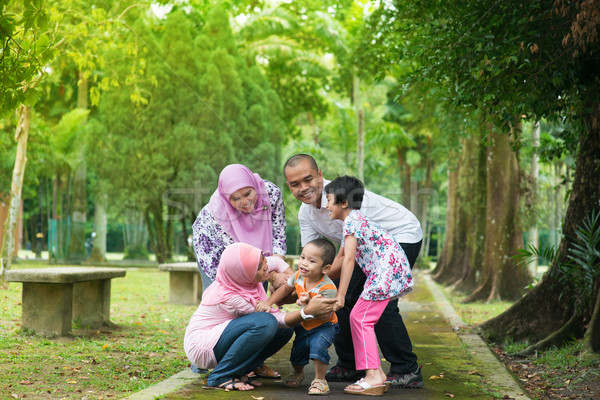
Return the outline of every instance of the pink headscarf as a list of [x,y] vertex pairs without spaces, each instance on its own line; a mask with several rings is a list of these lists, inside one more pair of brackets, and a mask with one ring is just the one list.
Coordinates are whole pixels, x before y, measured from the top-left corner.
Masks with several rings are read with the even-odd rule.
[[[218,188],[213,194],[209,202],[209,207],[213,215],[227,233],[231,235],[235,242],[244,242],[257,247],[268,255],[272,255],[273,249],[272,212],[270,204],[270,200],[265,188],[265,181],[257,174],[253,174],[246,166],[239,164],[231,164],[224,168],[219,177]],[[247,214],[234,208],[229,201],[231,194],[244,187],[253,187],[257,194],[257,199],[254,210]]]
[[261,258],[262,253],[260,249],[245,243],[235,243],[226,247],[221,257],[215,281],[207,288],[203,294],[201,303],[204,305],[214,305],[222,303],[235,296],[241,296],[255,306],[258,300],[267,300],[267,297],[262,282],[255,282],[254,280]]

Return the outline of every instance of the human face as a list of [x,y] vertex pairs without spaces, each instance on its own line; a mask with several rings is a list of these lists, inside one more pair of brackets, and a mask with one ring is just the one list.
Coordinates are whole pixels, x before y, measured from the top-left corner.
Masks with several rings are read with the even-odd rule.
[[285,167],[285,175],[288,186],[295,198],[308,205],[313,205],[319,209],[321,205],[321,199],[323,188],[323,178],[321,170],[316,170],[313,168],[308,160],[301,160],[297,165]]
[[326,208],[329,212],[329,215],[332,220],[338,219],[343,221],[349,213],[349,211],[346,206],[347,202],[335,204],[335,194],[326,194],[327,202]]
[[255,282],[262,282],[267,280],[269,274],[268,267],[266,259],[263,255],[261,255],[261,259],[256,272],[254,279]]
[[245,213],[251,213],[254,209],[255,205],[257,201],[257,194],[254,188],[250,187],[245,187],[233,192],[229,198],[230,204],[239,211]]
[[298,263],[298,270],[301,276],[305,277],[313,281],[320,279],[323,274],[323,269],[322,250],[316,246],[312,244],[307,244],[302,250]]

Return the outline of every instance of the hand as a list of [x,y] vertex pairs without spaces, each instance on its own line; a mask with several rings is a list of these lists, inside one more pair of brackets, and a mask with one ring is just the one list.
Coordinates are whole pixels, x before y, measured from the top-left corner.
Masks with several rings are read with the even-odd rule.
[[336,303],[336,299],[324,298],[321,294],[316,296],[312,297],[304,309],[305,314],[313,315],[318,318],[324,320],[328,319],[331,314],[334,310],[334,304]]
[[307,305],[310,299],[310,295],[307,293],[302,293],[296,302],[296,304],[300,306],[304,306]]
[[256,312],[269,312],[269,311],[271,307],[266,301],[258,301],[256,305]]
[[333,308],[335,310],[333,311],[337,311],[345,306],[345,299],[342,297],[336,297],[336,301]]
[[269,282],[272,284],[270,285],[273,291],[274,290],[287,283],[287,281],[291,275],[284,272],[283,273],[273,272],[272,273],[272,274],[269,278]]

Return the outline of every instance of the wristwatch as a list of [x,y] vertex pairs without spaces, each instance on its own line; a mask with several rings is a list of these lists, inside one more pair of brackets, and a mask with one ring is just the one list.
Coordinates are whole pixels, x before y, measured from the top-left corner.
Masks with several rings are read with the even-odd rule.
[[306,320],[311,320],[315,318],[315,316],[306,314],[304,312],[304,308],[306,307],[302,307],[300,310],[300,313],[303,320],[308,321]]

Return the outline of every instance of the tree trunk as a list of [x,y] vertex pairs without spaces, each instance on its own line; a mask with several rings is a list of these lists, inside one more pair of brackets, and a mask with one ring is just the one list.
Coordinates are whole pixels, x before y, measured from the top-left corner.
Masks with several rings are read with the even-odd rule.
[[557,271],[559,266],[567,261],[568,252],[572,245],[577,227],[586,216],[599,207],[600,195],[600,165],[598,161],[600,153],[600,127],[598,123],[600,119],[600,105],[596,104],[588,108],[593,114],[585,116],[586,128],[580,135],[575,175],[563,226],[564,235],[559,246],[556,261],[552,264],[540,283],[534,289],[503,313],[481,325],[483,334],[490,340],[501,341],[510,338],[516,341],[527,339],[537,341],[544,338],[566,323],[574,313],[574,307],[565,300],[577,292],[577,288],[559,285]]
[[483,167],[479,166],[480,152],[480,136],[473,135],[462,141],[463,149],[458,162],[456,182],[453,197],[453,204],[449,204],[449,211],[452,215],[447,227],[449,233],[451,232],[452,240],[446,240],[443,247],[450,246],[449,250],[445,253],[440,268],[433,277],[437,282],[449,285],[466,282],[466,278],[470,276],[473,268],[474,253],[477,247],[477,239],[475,227],[481,216],[478,212],[477,201],[477,195],[479,170]]
[[107,225],[106,202],[106,195],[104,194],[97,195],[94,214],[94,229],[95,235],[91,252],[88,262],[106,262],[106,247]]
[[456,229],[455,223],[457,215],[457,185],[460,165],[458,165],[453,169],[448,169],[448,176],[447,203],[447,209],[445,225],[445,231],[443,245],[439,255],[437,264],[435,268],[432,272],[433,276],[441,275],[446,268],[450,268],[450,261],[453,257],[455,241]]
[[5,281],[5,273],[10,269],[15,246],[15,242],[21,201],[21,197],[25,168],[27,160],[26,153],[28,136],[31,118],[31,107],[27,105],[22,104],[19,109],[19,120],[15,134],[15,140],[17,143],[17,151],[13,173],[9,203],[9,211],[5,223],[4,234],[0,256],[0,289],[9,287]]
[[482,275],[479,287],[464,301],[468,302],[480,300],[516,300],[521,296],[530,280],[526,266],[517,265],[511,258],[523,245],[522,232],[519,218],[520,194],[520,173],[517,155],[512,149],[510,136],[504,133],[498,132],[491,128],[488,135],[487,180],[485,254]]
[[596,353],[600,353],[600,290],[598,290],[598,285],[596,285],[596,299],[591,319],[588,325],[588,327],[584,335],[582,352]]
[[154,204],[148,207],[145,213],[145,220],[147,227],[151,246],[158,263],[163,263],[167,261],[165,234],[162,213],[162,205],[159,203],[158,205]]
[[365,143],[364,120],[364,113],[360,96],[360,78],[354,73],[353,82],[353,100],[357,121],[357,174],[359,179],[364,182],[364,147]]
[[455,285],[456,290],[466,293],[472,293],[477,287],[477,282],[484,264],[485,247],[486,225],[487,183],[487,173],[486,169],[487,157],[487,149],[481,140],[481,136],[477,136],[474,150],[477,154],[477,160],[475,178],[467,193],[471,193],[471,198],[469,203],[472,207],[471,212],[470,227],[468,227],[467,243],[467,247],[471,249],[470,267]]
[[[87,257],[85,246],[85,226],[87,218],[87,202],[86,179],[86,166],[83,141],[81,134],[80,142],[81,142],[78,154],[78,164],[74,172],[73,187],[73,197],[71,219],[71,231],[68,254],[68,260],[71,262],[80,263],[85,261]],[[82,109],[88,109],[88,81],[79,73],[78,97],[77,106]]]
[[[531,177],[532,205],[537,203],[537,199],[539,198],[538,193],[539,161],[538,150],[540,142],[540,124],[538,120],[534,125],[532,132],[532,145],[534,149],[531,161],[530,176]],[[539,248],[539,237],[537,225],[533,225],[529,231],[528,243],[537,248]],[[537,274],[538,261],[536,257],[529,263],[528,268],[531,275],[534,278]]]

